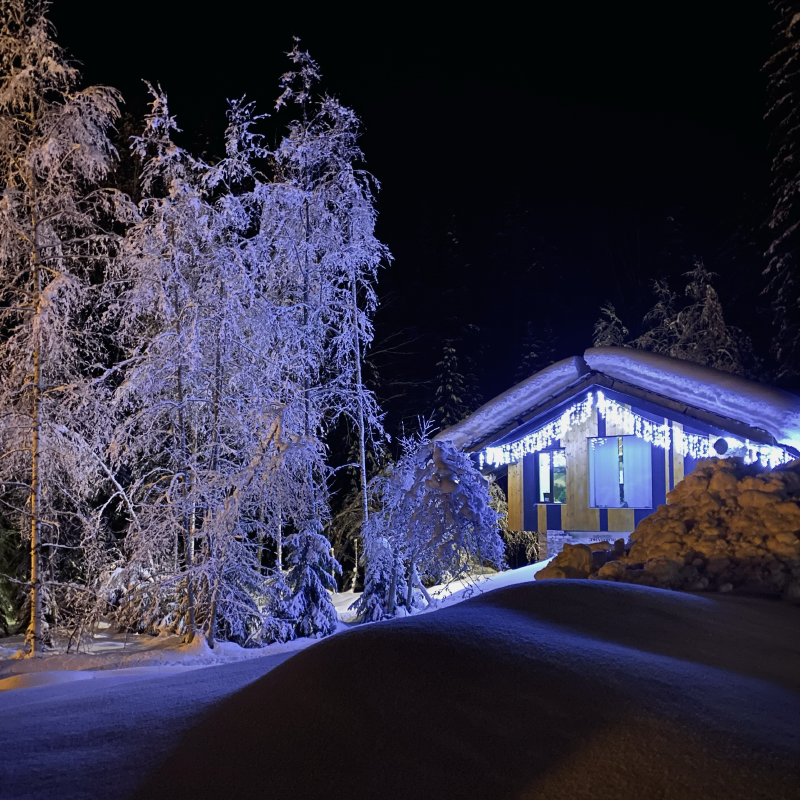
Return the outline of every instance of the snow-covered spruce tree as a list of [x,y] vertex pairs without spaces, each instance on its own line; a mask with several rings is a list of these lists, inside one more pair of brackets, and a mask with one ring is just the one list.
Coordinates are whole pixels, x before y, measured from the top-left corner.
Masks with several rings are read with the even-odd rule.
[[554,343],[556,338],[552,326],[549,322],[545,323],[540,332],[531,320],[526,325],[526,331],[522,345],[522,354],[515,378],[517,382],[522,381],[554,363],[555,359]]
[[76,556],[85,542],[94,538],[97,529],[90,519],[87,502],[107,476],[98,458],[108,427],[101,394],[89,384],[101,348],[93,335],[93,283],[113,254],[115,239],[103,227],[131,211],[120,194],[101,188],[115,154],[107,133],[119,115],[117,91],[104,87],[75,88],[80,75],[53,39],[53,29],[46,17],[48,3],[38,0],[2,0],[0,7],[0,178],[3,187],[0,208],[0,427],[3,457],[0,461],[4,515],[30,544],[30,625],[27,638],[30,656],[41,654],[45,632],[45,596],[50,598],[49,614],[55,615],[56,587],[47,585],[47,565],[54,566],[61,548],[74,547]]
[[617,315],[615,307],[612,303],[608,302],[601,309],[601,316],[594,326],[593,335],[593,347],[616,346],[625,346],[629,331]]
[[800,376],[800,243],[800,3],[795,0],[771,0],[770,4],[777,16],[773,53],[764,68],[768,79],[768,105],[766,120],[771,129],[772,181],[773,208],[768,223],[772,240],[766,254],[768,261],[765,271],[768,281],[766,291],[772,302],[777,333],[774,346],[779,378]]
[[454,340],[446,339],[443,344],[441,360],[437,364],[434,419],[441,429],[445,429],[464,419],[470,412],[465,401],[466,388],[464,376],[460,368]]
[[[368,552],[378,552],[374,567],[367,558],[365,591],[355,608],[362,616],[368,613],[392,615],[398,603],[409,607],[413,606],[413,589],[417,589],[431,602],[422,580],[450,580],[469,574],[476,566],[488,563],[500,568],[504,562],[504,545],[498,533],[498,513],[492,509],[488,483],[467,455],[457,450],[450,441],[430,440],[427,427],[423,426],[419,434],[402,440],[402,456],[386,475],[374,480],[371,487],[378,497],[379,512],[373,513],[365,530]],[[386,581],[384,575],[391,558],[393,567],[388,589],[384,595]],[[383,539],[389,544],[391,555],[377,541]],[[406,583],[406,596],[401,600],[396,597]]]
[[653,284],[653,292],[656,297],[656,303],[645,315],[643,320],[646,330],[632,344],[637,348],[665,354],[670,354],[681,338],[681,332],[676,305],[677,301],[677,296],[670,288],[666,280],[656,280]]
[[[359,121],[352,111],[330,97],[316,98],[313,93],[320,76],[318,66],[296,43],[289,55],[295,68],[283,76],[278,108],[293,105],[298,115],[289,125],[289,131],[272,155],[275,179],[264,187],[260,234],[272,265],[276,301],[290,311],[297,327],[299,346],[297,368],[290,378],[302,387],[304,425],[302,435],[309,441],[321,442],[331,423],[344,416],[358,432],[362,492],[366,477],[367,441],[375,445],[382,435],[382,416],[371,392],[364,386],[360,363],[373,335],[371,319],[376,303],[374,287],[378,265],[389,253],[374,236],[373,179],[356,165],[362,156],[357,144]],[[287,579],[295,593],[294,609],[303,609],[316,634],[323,635],[333,631],[335,618],[327,593],[320,592],[310,576],[337,569],[339,564],[324,559],[330,548],[319,526],[328,515],[324,488],[325,472],[309,467],[308,484],[317,486],[309,519],[294,521],[294,567]],[[308,623],[299,621],[300,630],[308,631]]]
[[698,260],[693,269],[685,274],[688,279],[685,293],[689,303],[679,311],[675,306],[676,298],[664,281],[656,282],[657,303],[646,316],[644,322],[652,326],[631,344],[635,347],[667,355],[740,375],[751,375],[757,365],[749,338],[739,329],[726,323],[720,299],[712,283],[714,275]]

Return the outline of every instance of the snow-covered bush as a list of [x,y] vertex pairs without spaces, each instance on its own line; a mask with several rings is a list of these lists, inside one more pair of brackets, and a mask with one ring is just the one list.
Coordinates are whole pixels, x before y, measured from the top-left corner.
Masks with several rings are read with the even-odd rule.
[[[367,587],[356,609],[362,614],[391,614],[397,605],[413,606],[415,587],[426,595],[423,580],[434,581],[454,579],[468,574],[479,565],[490,564],[498,568],[504,564],[504,546],[499,534],[499,514],[492,509],[488,482],[467,455],[461,452],[449,441],[431,440],[424,426],[419,435],[403,439],[403,455],[386,473],[371,482],[370,488],[376,497],[380,511],[372,514],[365,530]],[[402,593],[402,584],[406,585],[405,597]]]

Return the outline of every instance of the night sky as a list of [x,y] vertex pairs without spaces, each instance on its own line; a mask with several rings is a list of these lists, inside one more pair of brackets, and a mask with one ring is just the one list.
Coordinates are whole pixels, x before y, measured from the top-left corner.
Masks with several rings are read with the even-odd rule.
[[[210,7],[170,0],[144,5],[55,0],[51,13],[61,44],[82,64],[86,82],[111,84],[123,91],[127,111],[140,118],[146,108],[143,78],[161,82],[191,146],[211,157],[219,151],[226,99],[246,94],[264,111],[271,110],[293,34],[321,65],[325,88],[353,107],[364,121],[363,147],[369,168],[381,182],[379,235],[396,257],[381,277],[376,350],[396,349],[376,356],[388,395],[396,418],[432,409],[433,378],[443,338],[452,338],[478,361],[486,399],[513,384],[526,322],[541,330],[550,324],[555,358],[581,353],[589,345],[600,304],[611,299],[633,327],[646,309],[648,282],[659,275],[677,279],[686,264],[672,251],[701,256],[720,276],[720,291],[730,316],[766,349],[769,326],[759,298],[761,263],[757,248],[734,233],[762,222],[769,176],[762,65],[769,54],[771,19],[766,3],[639,3],[629,9],[532,4],[523,16],[521,4],[453,5],[453,12],[432,14],[429,6],[329,4],[325,12],[306,5],[226,2]],[[268,124],[264,130],[274,139],[278,127]],[[668,226],[680,228],[678,246]]]

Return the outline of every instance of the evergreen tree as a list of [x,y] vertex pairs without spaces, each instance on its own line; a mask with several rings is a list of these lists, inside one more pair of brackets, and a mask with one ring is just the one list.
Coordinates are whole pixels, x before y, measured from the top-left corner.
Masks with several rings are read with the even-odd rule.
[[601,316],[594,326],[593,337],[593,347],[616,346],[625,346],[629,331],[625,326],[617,315],[615,307],[612,303],[608,302],[601,309]]
[[771,0],[770,4],[777,15],[773,53],[764,68],[768,79],[768,105],[766,120],[771,129],[772,177],[771,182],[773,205],[768,225],[772,240],[766,254],[768,261],[765,273],[768,281],[766,291],[772,302],[776,332],[774,351],[778,364],[778,377],[797,377],[800,373],[800,265],[797,260],[800,244],[800,4],[795,0]]
[[655,290],[658,300],[644,319],[651,327],[637,339],[631,342],[632,346],[741,375],[752,375],[758,367],[750,340],[741,330],[726,323],[720,299],[713,285],[714,274],[707,270],[702,261],[697,261],[693,269],[685,274],[689,281],[684,292],[689,302],[680,310],[676,308],[676,298],[665,281],[656,281]]
[[545,323],[540,333],[532,320],[526,324],[526,331],[522,344],[522,356],[514,379],[519,382],[535,374],[555,362],[555,350],[554,345],[556,338],[552,326],[549,322]]
[[441,429],[445,429],[455,424],[466,417],[470,412],[466,402],[466,394],[465,379],[460,369],[459,361],[454,340],[448,338],[443,345],[441,360],[437,364],[437,386],[435,396],[435,408],[434,419]]
[[[402,439],[402,457],[383,475],[372,480],[370,490],[374,493],[376,510],[364,530],[368,553],[372,553],[373,563],[367,556],[365,585],[369,587],[355,607],[362,616],[369,614],[393,615],[398,604],[410,610],[415,605],[414,588],[432,603],[422,580],[437,581],[467,576],[478,564],[489,563],[499,568],[504,564],[503,544],[498,533],[498,514],[492,507],[488,481],[481,474],[468,455],[460,452],[448,441],[430,440],[427,426],[423,425],[418,435]],[[401,584],[406,586],[406,597],[399,596]],[[392,571],[386,590],[386,577],[390,563]]]

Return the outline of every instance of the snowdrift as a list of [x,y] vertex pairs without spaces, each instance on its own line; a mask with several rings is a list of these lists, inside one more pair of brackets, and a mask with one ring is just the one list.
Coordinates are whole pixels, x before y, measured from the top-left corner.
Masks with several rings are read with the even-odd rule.
[[398,798],[560,798],[576,800],[704,797],[747,800],[800,797],[797,720],[800,714],[800,643],[796,634],[799,610],[789,605],[747,598],[687,595],[638,586],[591,581],[548,581],[500,589],[432,614],[366,626],[335,636],[299,654],[221,704],[185,737],[163,767],[152,774],[136,797],[151,800],[207,797]]

